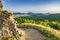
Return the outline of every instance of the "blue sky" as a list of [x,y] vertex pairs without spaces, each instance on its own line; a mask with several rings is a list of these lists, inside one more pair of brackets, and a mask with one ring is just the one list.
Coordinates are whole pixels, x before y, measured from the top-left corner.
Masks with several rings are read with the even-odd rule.
[[48,12],[60,12],[60,0],[2,0],[4,6],[4,10],[6,10],[16,12],[31,12],[29,11],[37,13],[41,12],[45,13]]

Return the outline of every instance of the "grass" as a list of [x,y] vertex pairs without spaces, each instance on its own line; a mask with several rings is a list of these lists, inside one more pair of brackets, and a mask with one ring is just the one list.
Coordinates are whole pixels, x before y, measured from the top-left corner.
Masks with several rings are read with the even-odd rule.
[[[30,24],[26,23],[28,24],[25,23],[23,24],[21,24],[17,27],[20,28],[30,28],[38,30],[40,33],[47,37],[45,40],[60,40],[60,39],[59,35],[58,37],[53,33],[51,32],[55,31],[46,27],[34,24]],[[51,30],[53,31],[50,31]]]

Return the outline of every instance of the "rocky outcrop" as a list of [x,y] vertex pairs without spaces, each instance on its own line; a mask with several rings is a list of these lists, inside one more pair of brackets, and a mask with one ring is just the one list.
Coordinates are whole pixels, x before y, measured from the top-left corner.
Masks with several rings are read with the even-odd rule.
[[[0,40],[3,40],[1,39],[5,40],[6,39],[8,39],[8,37],[11,38],[13,37],[14,38],[10,40],[14,40],[15,37],[17,40],[20,36],[19,32],[14,19],[13,18],[13,14],[9,12],[5,11],[1,11],[3,12],[0,12]],[[3,39],[4,38],[5,38],[5,39]]]

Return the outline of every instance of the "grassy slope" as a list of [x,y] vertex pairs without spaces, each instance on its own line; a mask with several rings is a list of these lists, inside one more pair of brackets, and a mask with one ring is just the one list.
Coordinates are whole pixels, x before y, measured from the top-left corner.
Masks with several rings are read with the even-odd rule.
[[33,24],[23,23],[25,24],[22,24],[18,27],[23,28],[31,28],[35,29],[39,31],[44,35],[48,37],[47,38],[46,40],[60,40],[60,32],[54,29],[42,26],[41,25]]

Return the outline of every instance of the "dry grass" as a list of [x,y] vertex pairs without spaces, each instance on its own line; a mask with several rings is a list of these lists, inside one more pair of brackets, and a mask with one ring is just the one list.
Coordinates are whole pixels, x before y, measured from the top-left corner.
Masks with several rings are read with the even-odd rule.
[[[55,40],[56,38],[56,40],[60,40],[60,31],[47,27],[41,25],[33,24],[24,23],[19,26],[25,28],[25,27],[28,28],[32,28],[36,29],[40,31],[44,34],[49,37],[50,37]],[[44,33],[43,32],[44,30]],[[47,34],[45,34],[45,33],[46,33]],[[54,37],[55,37],[55,38],[54,39]]]

